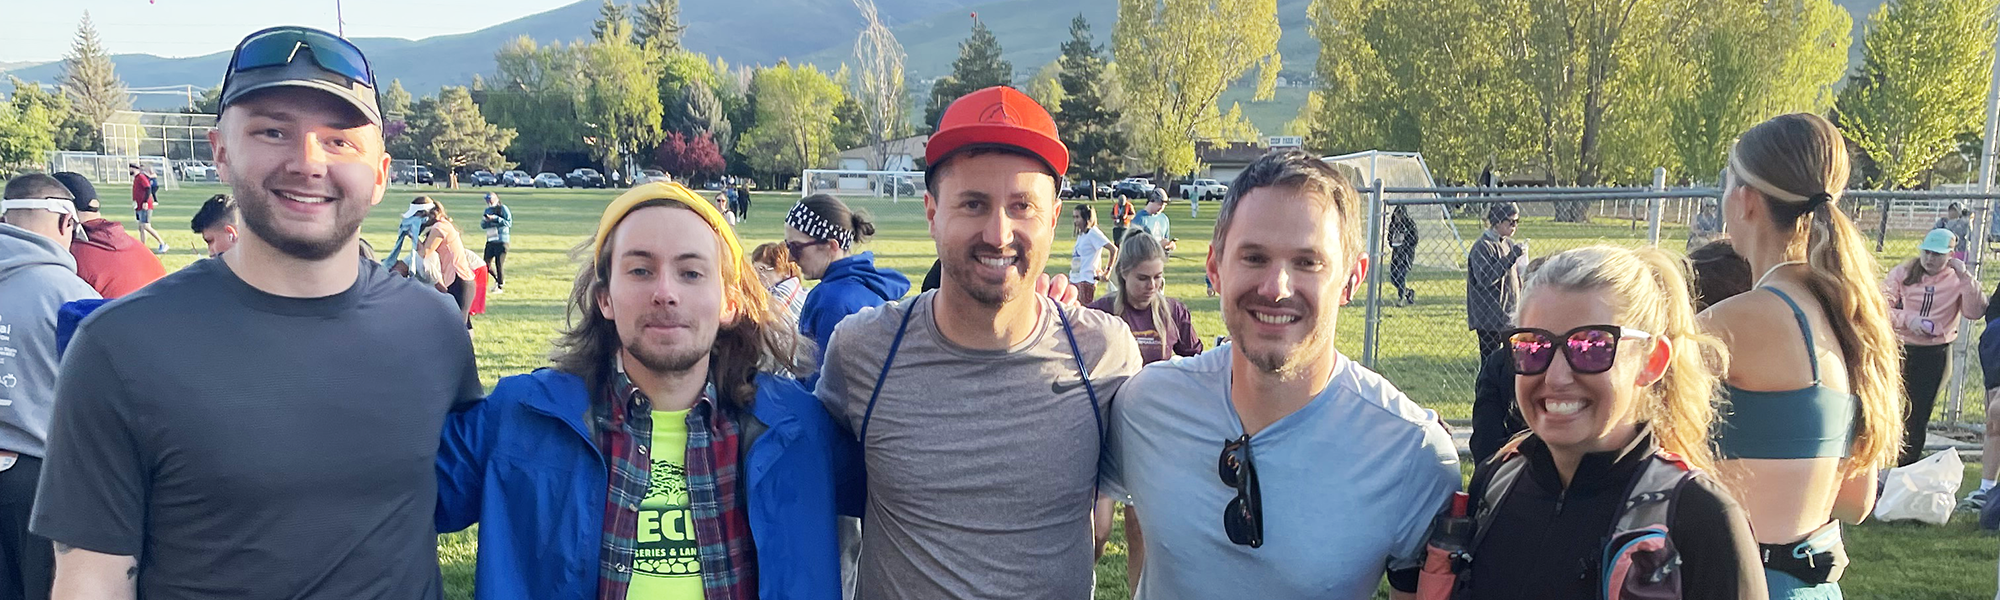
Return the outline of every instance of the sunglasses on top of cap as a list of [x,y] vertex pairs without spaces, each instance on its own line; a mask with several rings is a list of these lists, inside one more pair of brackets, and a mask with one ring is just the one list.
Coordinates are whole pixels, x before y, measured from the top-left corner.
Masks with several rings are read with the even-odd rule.
[[244,39],[234,51],[229,73],[289,65],[304,48],[319,67],[329,72],[349,78],[370,88],[377,87],[365,56],[356,46],[344,39],[322,31],[294,26],[282,26],[267,29],[254,33]]
[[1573,372],[1584,374],[1596,374],[1608,371],[1614,363],[1621,339],[1650,339],[1653,335],[1643,331],[1612,325],[1585,325],[1560,334],[1537,328],[1518,328],[1510,331],[1507,337],[1517,375],[1538,375],[1546,372],[1553,362],[1555,354],[1560,350]]

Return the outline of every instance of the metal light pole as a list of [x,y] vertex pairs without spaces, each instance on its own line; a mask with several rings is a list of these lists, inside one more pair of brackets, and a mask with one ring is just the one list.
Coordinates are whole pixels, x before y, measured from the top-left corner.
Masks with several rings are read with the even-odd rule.
[[337,33],[340,37],[345,38],[344,31],[344,15],[342,9],[342,4],[341,0],[335,0],[336,8]]
[[[2000,132],[2000,35],[1996,35],[1994,46],[1994,68],[1990,75],[1987,116],[1982,144],[1979,177],[1979,191],[1983,194],[1992,193],[1995,175],[1994,171],[1996,132]],[[1962,418],[1964,405],[1964,380],[1967,363],[1976,358],[1970,351],[1976,339],[1973,335],[1970,320],[1961,320],[1959,337],[1954,344],[1953,354],[1961,359],[1955,360],[1950,379],[1952,390],[1946,416],[1949,423],[1958,424]],[[1983,210],[1976,210],[1970,234],[1980,240],[1979,244],[1968,243],[1970,265],[1966,266],[1972,272],[1975,281],[1979,281],[1983,270],[1985,241],[1991,230],[1994,202],[1988,198],[1980,201]],[[1984,402],[1984,396],[1974,401]]]

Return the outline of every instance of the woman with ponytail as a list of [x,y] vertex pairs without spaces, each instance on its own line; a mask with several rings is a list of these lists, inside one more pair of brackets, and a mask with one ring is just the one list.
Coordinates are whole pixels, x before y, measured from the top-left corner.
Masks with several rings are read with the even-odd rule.
[[[1505,332],[1504,349],[1515,368],[1516,405],[1530,429],[1477,469],[1470,485],[1477,521],[1468,597],[1473,599],[1639,597],[1762,599],[1766,588],[1746,516],[1730,494],[1707,473],[1715,464],[1709,441],[1719,374],[1725,362],[1719,341],[1698,328],[1682,259],[1660,250],[1592,246],[1551,255],[1531,269],[1516,321],[1521,327]],[[1627,536],[1655,527],[1665,530],[1663,544],[1648,549]]]
[[1716,304],[1701,314],[1705,327],[1722,339],[1734,359],[1724,377],[1727,402],[1717,431],[1718,469],[1748,513],[1762,553],[1772,599],[1841,598],[1837,582],[1847,562],[1837,522],[1859,523],[1873,509],[1877,469],[1894,466],[1903,437],[1904,400],[1900,388],[1899,347],[1878,282],[1881,272],[1853,222],[1837,206],[1849,173],[1849,155],[1840,132],[1826,119],[1806,113],[1776,117],[1745,132],[1730,152],[1722,200],[1725,230],[1759,277],[1751,291]]

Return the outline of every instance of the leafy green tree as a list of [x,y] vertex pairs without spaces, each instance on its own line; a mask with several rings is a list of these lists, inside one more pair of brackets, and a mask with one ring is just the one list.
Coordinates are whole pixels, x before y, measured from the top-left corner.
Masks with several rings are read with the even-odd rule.
[[1195,150],[1196,141],[1256,136],[1254,128],[1241,119],[1239,110],[1223,113],[1217,103],[1225,89],[1256,67],[1255,100],[1272,99],[1281,62],[1277,47],[1280,31],[1275,2],[1268,0],[1121,0],[1113,37],[1114,54],[1120,66],[1126,99],[1123,115],[1132,139],[1131,148],[1141,164],[1162,173],[1189,173],[1200,167]]
[[526,36],[521,36],[502,47],[495,55],[497,70],[493,88],[487,92],[482,111],[500,126],[518,132],[508,150],[509,154],[520,158],[537,172],[542,171],[549,153],[583,151],[584,128],[581,110],[587,84],[579,57],[585,46],[567,46],[557,43],[542,47]]
[[474,102],[468,89],[463,87],[446,87],[441,90],[437,98],[424,103],[424,111],[413,115],[408,136],[412,139],[416,152],[413,156],[424,164],[447,171],[451,187],[456,187],[457,172],[465,168],[477,167],[498,171],[506,170],[515,164],[507,161],[503,153],[516,134],[514,130],[499,127],[487,121]]
[[751,87],[755,100],[755,123],[742,135],[737,149],[758,172],[770,175],[773,181],[780,184],[806,169],[826,165],[835,154],[833,131],[838,122],[834,114],[843,97],[840,87],[824,73],[810,65],[792,66],[782,60],[778,65],[756,71]]
[[662,121],[664,114],[658,91],[658,77],[654,65],[642,47],[632,43],[628,23],[614,23],[611,30],[600,40],[587,46],[584,52],[590,69],[581,114],[586,135],[585,142],[597,159],[613,172],[624,172],[627,158],[652,149],[663,137]]
[[1867,184],[1890,188],[1910,187],[1956,149],[1958,136],[1979,129],[1986,89],[1992,73],[1993,50],[2000,0],[1890,0],[1870,18],[1864,41],[1864,63],[1838,99],[1837,120],[1850,142],[1872,159],[1880,174]]

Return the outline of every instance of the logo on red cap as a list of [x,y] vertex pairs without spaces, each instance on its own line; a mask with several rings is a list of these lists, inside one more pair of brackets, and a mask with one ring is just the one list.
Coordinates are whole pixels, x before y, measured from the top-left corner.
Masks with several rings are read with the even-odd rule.
[[937,165],[955,151],[969,146],[994,145],[1017,148],[1041,159],[1058,175],[1066,173],[1069,163],[1069,152],[1058,136],[1054,120],[1044,108],[1019,90],[1005,86],[995,86],[969,93],[951,104],[942,115],[936,131],[926,144],[926,164]]

